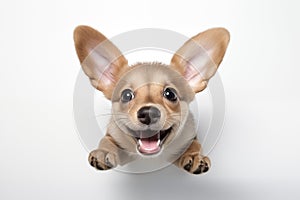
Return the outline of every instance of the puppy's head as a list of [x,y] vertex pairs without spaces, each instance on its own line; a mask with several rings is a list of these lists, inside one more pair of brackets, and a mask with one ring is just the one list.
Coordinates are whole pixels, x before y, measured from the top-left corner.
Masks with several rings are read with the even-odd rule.
[[90,79],[93,86],[97,89],[103,92],[106,97],[112,101],[113,120],[127,137],[135,146],[140,153],[146,155],[159,153],[165,145],[169,145],[178,134],[185,134],[180,130],[185,124],[189,113],[188,105],[193,99],[196,93],[201,91],[206,88],[208,81],[215,73],[225,53],[229,40],[229,33],[223,28],[210,29],[195,36],[186,42],[174,55],[169,66],[158,63],[139,63],[132,66],[128,66],[128,62],[118,49],[98,31],[86,26],[80,26],[75,29],[74,36],[76,50],[83,69],[86,74]]
[[121,129],[123,133],[129,133],[134,141],[139,152],[143,154],[155,154],[159,152],[164,145],[170,143],[184,123],[188,115],[188,104],[194,97],[194,92],[183,77],[177,72],[166,65],[158,63],[142,63],[132,66],[131,70],[124,74],[117,84],[111,99],[113,104],[112,108],[114,120]]

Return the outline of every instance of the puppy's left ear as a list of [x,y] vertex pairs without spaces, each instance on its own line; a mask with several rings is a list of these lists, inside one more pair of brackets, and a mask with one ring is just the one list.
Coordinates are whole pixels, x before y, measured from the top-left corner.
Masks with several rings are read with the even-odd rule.
[[176,52],[171,61],[171,67],[177,71],[182,74],[194,91],[196,93],[201,91],[205,89],[207,85],[209,79],[216,73],[217,69],[221,62],[226,51],[229,41],[230,37],[229,33],[226,29],[222,28],[214,28],[201,33],[193,37],[189,40]]

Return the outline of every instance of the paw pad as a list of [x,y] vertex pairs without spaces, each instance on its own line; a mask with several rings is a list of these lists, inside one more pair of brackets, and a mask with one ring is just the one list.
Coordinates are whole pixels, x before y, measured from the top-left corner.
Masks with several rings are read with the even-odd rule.
[[210,161],[208,157],[203,157],[200,155],[197,155],[193,156],[188,156],[185,158],[183,163],[188,163],[183,166],[184,170],[188,171],[189,173],[196,174],[200,174],[204,173],[208,171],[210,167]]

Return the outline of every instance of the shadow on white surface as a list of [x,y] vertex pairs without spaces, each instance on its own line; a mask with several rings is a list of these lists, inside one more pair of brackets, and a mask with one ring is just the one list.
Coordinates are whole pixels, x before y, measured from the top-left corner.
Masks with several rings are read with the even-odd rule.
[[[122,197],[127,200],[132,199],[132,200],[169,199],[175,200],[184,199],[219,199],[252,199],[256,197],[247,189],[242,188],[243,184],[229,182],[211,179],[209,174],[199,175],[191,175],[179,169],[174,166],[170,166],[160,171],[146,174],[125,174],[121,173],[113,178],[109,184],[110,184],[111,189],[116,188],[116,192],[104,196],[110,199],[118,199]],[[99,184],[102,182],[100,179]]]

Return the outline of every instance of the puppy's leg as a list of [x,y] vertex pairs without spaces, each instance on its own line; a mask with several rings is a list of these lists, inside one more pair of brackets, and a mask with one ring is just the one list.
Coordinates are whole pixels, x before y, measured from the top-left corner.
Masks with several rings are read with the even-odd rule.
[[199,174],[204,173],[208,171],[210,167],[210,162],[209,158],[201,155],[201,146],[197,139],[194,139],[189,148],[182,154],[180,158],[177,159],[174,164],[190,173],[197,174]]
[[98,149],[94,150],[89,154],[89,158],[88,159],[90,164],[94,167],[99,170],[107,170],[115,167],[121,163],[121,159],[120,161],[121,156],[125,156],[121,149],[110,135],[107,135],[101,139]]

